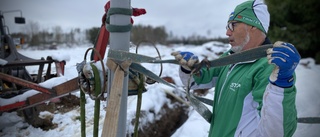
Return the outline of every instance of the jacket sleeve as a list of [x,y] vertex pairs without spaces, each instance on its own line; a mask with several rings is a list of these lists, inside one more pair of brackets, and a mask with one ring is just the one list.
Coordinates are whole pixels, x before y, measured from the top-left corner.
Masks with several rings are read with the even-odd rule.
[[296,129],[297,125],[297,113],[295,103],[296,90],[295,86],[293,86],[289,88],[282,88],[277,86],[270,83],[267,86],[263,96],[263,105],[261,111],[261,120],[258,129],[260,135],[258,136],[271,136],[278,137],[282,136],[286,137],[288,136],[292,136]]
[[206,89],[214,87],[216,83],[217,77],[216,75],[215,77],[214,70],[216,69],[212,68],[210,70],[202,69],[200,71],[200,75],[195,75],[191,76],[190,72],[186,71],[181,67],[179,73],[180,78],[182,82],[185,86],[191,86],[191,89]]

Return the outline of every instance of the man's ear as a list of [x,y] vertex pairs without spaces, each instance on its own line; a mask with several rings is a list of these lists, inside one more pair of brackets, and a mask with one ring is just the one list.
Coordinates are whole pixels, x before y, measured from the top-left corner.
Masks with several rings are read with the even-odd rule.
[[252,26],[251,27],[252,30],[257,30],[259,28]]
[[251,26],[250,31],[254,32],[261,31],[261,30],[254,26]]

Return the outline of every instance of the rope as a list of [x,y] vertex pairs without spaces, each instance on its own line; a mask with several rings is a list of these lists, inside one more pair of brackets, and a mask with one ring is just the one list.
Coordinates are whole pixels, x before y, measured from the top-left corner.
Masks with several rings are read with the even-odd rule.
[[138,95],[137,95],[138,97],[137,101],[136,116],[135,122],[134,133],[134,137],[138,137],[138,131],[139,123],[140,115],[142,100],[142,93],[144,89],[144,78],[142,74],[140,72],[139,75],[140,83],[136,83],[138,84]]
[[86,101],[85,97],[85,93],[80,87],[80,92],[81,90],[80,95],[80,113],[81,129],[81,137],[86,137],[86,132],[84,131],[86,131],[85,116],[85,107]]
[[[144,75],[140,73],[138,73],[139,77],[139,80],[133,80],[133,81],[138,87],[137,92],[138,90],[137,96],[137,100],[136,115],[134,131],[134,137],[138,137],[139,122],[141,110],[142,98],[142,94],[145,89],[144,85],[144,81],[145,82],[149,84],[154,84],[156,81],[147,77],[147,80],[144,79]],[[159,51],[157,47],[156,47],[154,43],[148,42],[151,43],[156,50],[159,58],[161,59],[161,56]],[[138,54],[138,49],[142,42],[141,43],[140,41],[136,47],[136,54]],[[160,77],[162,73],[163,66],[161,62],[160,72],[158,76]]]
[[[86,137],[86,132],[85,113],[85,106],[86,102],[85,95],[87,93],[91,99],[95,100],[94,117],[93,137],[98,137],[99,124],[100,106],[100,100],[98,99],[102,99],[103,92],[106,91],[106,77],[105,79],[106,74],[104,64],[100,54],[96,49],[92,48],[88,48],[85,53],[84,57],[84,61],[78,65],[77,66],[78,71],[79,73],[79,77],[81,77],[82,73],[82,69],[85,63],[86,63],[86,59],[88,52],[88,51],[93,50],[93,52],[96,52],[101,64],[104,77],[102,83],[103,81],[103,87],[101,91],[101,82],[100,78],[99,71],[95,65],[91,64],[90,65],[94,74],[94,91],[91,91],[90,85],[90,81],[86,79],[86,81],[88,84],[87,88],[83,88],[81,85],[81,80],[79,81],[80,95],[80,111],[81,131],[81,137]],[[96,95],[91,95],[94,94]]]
[[131,30],[132,26],[132,24],[131,23],[127,25],[116,25],[110,24],[110,16],[113,15],[118,14],[131,16],[132,14],[132,9],[120,8],[110,8],[107,13],[106,25],[106,29],[110,32],[127,32]]
[[301,117],[297,119],[298,123],[313,124],[320,124],[320,117]]
[[[96,99],[98,100],[95,100],[94,113],[94,118],[93,133],[93,137],[98,137],[99,129],[99,125],[100,109],[100,100]],[[95,81],[95,96],[99,96],[100,93],[101,95],[101,82],[100,77],[97,76],[99,76],[99,72],[96,66],[92,64],[91,65],[92,69],[93,69]]]
[[[86,61],[86,56],[87,58],[88,51],[93,50],[94,53],[95,51],[97,55],[101,64],[102,68],[102,72],[104,77],[103,78],[103,86],[102,91],[106,91],[107,86],[106,83],[106,73],[104,65],[104,63],[99,52],[94,48],[88,48],[85,53],[84,57],[84,61]],[[100,92],[100,94],[96,95],[92,95],[92,93],[90,92],[86,92],[84,93],[88,93],[89,97],[93,100],[101,99],[103,95],[104,92]],[[84,89],[80,91],[85,91]],[[81,89],[82,89],[81,85],[80,88]],[[98,77],[100,76],[98,75],[97,75]],[[91,89],[86,89],[89,90]]]
[[[211,111],[203,104],[192,94],[190,93],[191,85],[191,81],[193,74],[197,73],[197,70],[196,69],[192,71],[189,78],[188,77],[187,92],[187,97],[191,103],[190,103],[197,112],[209,123],[211,123],[212,115]],[[200,98],[199,96],[198,98]]]
[[117,14],[119,14],[131,16],[132,14],[132,9],[122,8],[109,8],[107,15],[109,16]]
[[[125,60],[129,58],[133,62],[130,67],[131,68],[159,82],[174,88],[176,88],[176,86],[169,83],[157,76],[152,72],[146,69],[138,63],[173,63],[177,64],[179,63],[175,60],[159,60],[155,58],[132,53],[114,50],[109,50],[109,52],[108,57],[111,58],[116,59]],[[267,44],[254,49],[248,50],[243,52],[237,53],[211,61],[201,61],[195,68],[196,71],[203,67],[213,67],[222,66],[235,63],[240,62],[261,58],[266,56],[266,51],[267,49],[272,47],[272,44]],[[196,98],[201,98],[199,97],[195,97],[194,95],[190,93],[190,81],[191,77],[195,71],[193,71],[188,80],[187,93],[187,98],[190,100],[191,104],[198,113],[206,119],[209,123],[211,122],[212,114],[210,110]],[[212,101],[208,99],[204,99],[206,103],[212,104],[213,105]]]
[[[161,60],[161,56],[159,50],[158,49],[153,42],[148,41],[144,42],[146,41],[140,41],[137,45],[136,50],[136,54],[138,54],[138,50],[140,45],[142,44],[140,43],[146,42],[144,43],[149,43],[155,48],[159,58],[159,60]],[[147,76],[146,83],[149,84],[154,84],[156,81],[152,79],[151,79],[148,77]],[[158,75],[160,77],[161,77],[163,69],[163,63],[160,63],[160,71]]]

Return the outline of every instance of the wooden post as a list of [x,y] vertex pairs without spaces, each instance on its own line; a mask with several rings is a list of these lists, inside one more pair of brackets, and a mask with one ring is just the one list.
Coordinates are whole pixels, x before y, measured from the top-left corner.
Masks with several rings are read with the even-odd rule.
[[121,67],[111,60],[108,60],[107,63],[108,68],[112,71],[113,71],[115,76],[112,83],[111,90],[109,94],[109,96],[107,108],[103,127],[102,136],[103,137],[117,137],[120,108],[123,85],[124,75],[125,75],[124,71],[127,70],[131,63],[128,61],[122,62]]

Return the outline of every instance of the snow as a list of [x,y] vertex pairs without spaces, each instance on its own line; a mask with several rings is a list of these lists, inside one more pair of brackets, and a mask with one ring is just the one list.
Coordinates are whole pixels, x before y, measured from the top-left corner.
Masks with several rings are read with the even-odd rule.
[[[80,115],[80,109],[78,108],[66,113],[62,114],[58,112],[52,113],[44,111],[40,113],[40,117],[44,118],[53,117],[52,123],[58,124],[56,128],[51,130],[45,131],[39,128],[35,128],[24,122],[23,118],[19,117],[16,112],[4,112],[0,117],[0,136],[5,137],[19,136],[32,137],[38,136],[45,137],[76,137],[80,136],[80,122],[78,119]],[[320,117],[320,95],[318,85],[320,78],[320,65],[315,64],[313,58],[306,58],[301,60],[300,65],[296,68],[297,80],[296,86],[297,90],[296,104],[298,112],[298,117]],[[37,59],[49,56],[53,57],[54,59],[66,61],[65,72],[64,76],[51,79],[40,84],[42,86],[49,88],[69,80],[77,76],[76,64],[83,61],[85,52],[91,46],[87,45],[81,45],[83,46],[64,47],[54,50],[19,49],[20,54]],[[161,106],[166,103],[169,107],[173,107],[169,99],[166,98],[166,92],[172,92],[176,89],[157,83],[152,85],[147,85],[147,91],[143,95],[141,110],[146,112],[146,119],[142,120],[140,125],[144,125],[160,118],[160,116],[152,114],[148,111],[151,110],[157,114],[161,111]],[[200,59],[206,58],[213,59],[217,58],[219,53],[226,51],[231,45],[215,42],[209,42],[201,46],[187,45],[172,45],[168,46],[160,45],[156,45],[159,50],[162,59],[172,59],[171,52],[176,51],[191,51],[198,55]],[[171,137],[207,137],[210,126],[197,112],[190,108],[187,120]],[[320,124],[303,124],[299,123],[294,137],[298,137],[302,136],[307,137],[319,136],[320,132]],[[86,97],[87,102],[86,107],[86,135],[89,137],[93,135],[93,117],[94,101],[87,96]],[[134,128],[130,120],[135,117],[137,97],[135,96],[128,97],[127,114],[127,132],[132,133]],[[179,78],[178,73],[179,66],[172,64],[163,64],[162,76],[169,76],[173,78],[176,83],[177,87],[182,88],[183,86]],[[30,90],[23,94],[10,99],[4,99],[0,98],[0,104],[4,105],[24,100],[28,97],[38,93],[38,91]],[[157,51],[151,46],[141,46],[138,50],[139,54],[157,57]],[[101,133],[104,121],[106,102],[101,100],[99,127],[99,133]],[[149,64],[143,63],[144,66],[152,71],[156,74],[160,73],[160,64]],[[37,73],[37,67],[27,67],[30,73]],[[213,88],[205,97],[213,100]],[[79,90],[71,94],[79,96]],[[129,49],[134,53],[135,46]],[[206,106],[211,110],[211,106]],[[96,63],[100,69],[99,63]],[[105,56],[104,61],[107,61]]]

